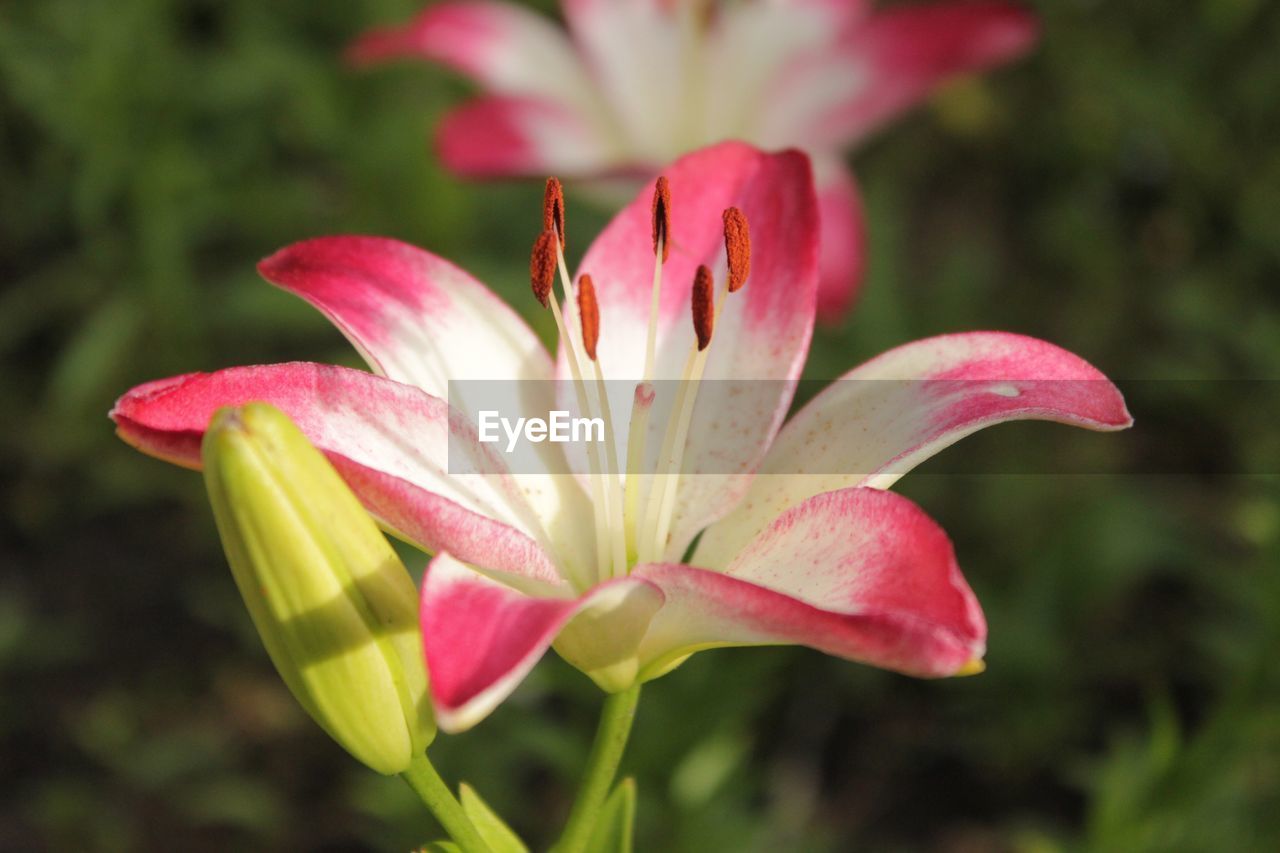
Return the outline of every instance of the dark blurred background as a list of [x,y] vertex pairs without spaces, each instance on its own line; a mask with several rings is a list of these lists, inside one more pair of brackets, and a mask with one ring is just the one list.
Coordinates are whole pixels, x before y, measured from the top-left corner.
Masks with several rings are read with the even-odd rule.
[[[1280,484],[1280,429],[1258,409],[1280,392],[1265,382],[1246,395],[1222,379],[1280,379],[1280,8],[1265,0],[1187,0],[1176,4],[1061,0],[1042,3],[1044,43],[1030,59],[990,78],[957,84],[857,154],[871,225],[871,272],[860,308],[842,328],[820,332],[808,376],[825,379],[892,345],[934,333],[992,327],[1042,336],[1084,355],[1127,389],[1139,425],[1126,437],[1075,434],[1050,424],[1011,425],[929,464],[899,485],[949,531],[991,623],[989,670],[981,677],[924,683],[789,648],[708,652],[647,689],[626,770],[640,779],[640,850],[1241,851],[1280,849]],[[400,237],[454,259],[525,306],[527,248],[539,225],[540,185],[461,185],[430,159],[428,131],[467,86],[424,65],[355,74],[337,61],[345,42],[371,24],[405,19],[417,6],[407,0],[323,4],[302,0],[11,0],[0,7],[0,850],[399,850],[438,834],[405,785],[360,768],[304,717],[270,667],[226,570],[199,477],[139,455],[115,439],[105,413],[118,393],[147,378],[287,358],[356,363],[344,341],[313,311],[256,279],[254,262],[284,244],[321,233],[360,232]],[[431,752],[448,779],[466,778],[528,838],[545,843],[564,817],[601,697],[585,678],[551,656],[497,714],[473,733],[439,740]],[[571,212],[583,236],[606,219],[581,202]]]

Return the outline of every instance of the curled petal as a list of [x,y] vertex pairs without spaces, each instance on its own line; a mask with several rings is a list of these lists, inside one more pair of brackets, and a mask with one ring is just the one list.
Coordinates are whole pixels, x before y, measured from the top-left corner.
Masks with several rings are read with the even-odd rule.
[[[483,719],[514,690],[563,630],[577,617],[592,620],[596,612],[625,611],[630,615],[640,614],[640,630],[661,601],[660,593],[644,580],[624,578],[602,584],[577,597],[536,598],[483,576],[447,554],[441,554],[432,560],[423,578],[420,617],[432,698],[440,728],[452,732],[464,731]],[[615,640],[605,625],[600,627],[602,643],[609,644]],[[634,657],[634,646],[616,651],[620,657]]]
[[[560,586],[561,580],[544,531],[510,476],[495,474],[450,474],[450,461],[459,467],[464,459],[450,459],[451,435],[455,452],[466,447],[480,448],[444,402],[419,390],[356,370],[320,364],[295,363],[229,369],[208,374],[194,373],[141,385],[122,396],[110,414],[122,439],[146,453],[191,468],[200,468],[200,442],[212,416],[219,408],[259,401],[269,403],[286,413],[335,466],[365,506],[384,526],[427,550],[447,549],[492,569],[509,572],[540,588]],[[501,460],[484,456],[477,470],[501,472]]]
[[726,566],[738,550],[783,512],[816,494],[862,484],[885,489],[914,466],[980,428],[1012,420],[1049,420],[1100,431],[1125,429],[1132,421],[1119,391],[1102,373],[1077,356],[1044,341],[1008,333],[980,332],[931,337],[896,348],[847,373],[806,405],[783,428],[740,507],[706,531],[695,554],[694,563],[715,567]]
[[799,644],[841,657],[918,676],[935,677],[969,672],[985,651],[986,626],[979,605],[960,572],[948,536],[913,503],[895,494],[871,489],[848,489],[816,496],[781,516],[720,573],[679,564],[651,564],[638,567],[633,575],[651,580],[666,598],[641,646],[644,676],[656,676],[693,651],[720,645]]

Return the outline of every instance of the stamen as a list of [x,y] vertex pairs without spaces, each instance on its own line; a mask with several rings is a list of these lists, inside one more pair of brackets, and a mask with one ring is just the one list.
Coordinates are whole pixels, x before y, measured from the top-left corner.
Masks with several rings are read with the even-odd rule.
[[700,265],[696,272],[692,290],[691,302],[694,332],[697,338],[697,351],[705,350],[712,338],[715,318],[715,308],[713,300],[714,281],[710,270],[704,265]]
[[639,539],[642,545],[641,559],[648,561],[661,560],[671,522],[685,446],[701,377],[709,355],[706,348],[711,342],[714,324],[714,281],[710,269],[701,264],[696,271],[691,294],[692,316],[697,345],[689,354],[682,375],[672,413],[665,432],[658,464],[662,471],[651,487],[647,502],[643,530],[648,531],[648,539]]
[[744,285],[750,273],[751,261],[751,245],[748,222],[744,214],[737,207],[730,207],[723,212],[724,238],[729,272],[728,292],[736,292]]
[[[628,474],[626,484],[626,514],[628,547],[638,553],[643,544],[639,531],[648,530],[636,511],[640,498],[639,468],[645,458],[649,418],[654,392],[651,382],[654,375],[656,354],[656,338],[662,286],[663,264],[669,256],[671,201],[669,183],[664,175],[656,180],[652,204],[652,232],[655,257],[644,365],[641,381],[636,387],[636,401],[647,398],[647,404],[633,406],[628,437]],[[648,483],[648,500],[652,498],[653,484],[651,478]]]
[[543,227],[545,231],[553,231],[558,235],[561,249],[566,248],[565,205],[562,184],[555,176],[547,178],[544,194],[543,217]]
[[652,230],[653,246],[655,254],[660,256],[663,263],[668,260],[670,251],[670,235],[671,227],[670,208],[671,202],[668,179],[664,176],[659,176],[656,181],[652,204]]
[[549,300],[556,274],[557,261],[556,256],[556,236],[553,231],[544,230],[534,243],[530,263],[530,279],[533,293],[543,308],[549,307]]
[[605,513],[608,520],[608,540],[611,547],[612,568],[610,574],[615,577],[625,576],[627,567],[624,507],[624,487],[618,467],[617,447],[610,402],[601,366],[597,357],[597,346],[600,332],[599,311],[593,280],[589,274],[582,274],[579,278],[577,299],[580,317],[583,349],[593,368],[596,399],[604,426],[605,454],[604,473],[608,475],[603,484]]
[[599,338],[599,313],[593,281],[589,274],[584,274],[579,277],[578,294],[578,303],[581,326],[583,348],[588,358],[593,362],[597,361],[597,346]]

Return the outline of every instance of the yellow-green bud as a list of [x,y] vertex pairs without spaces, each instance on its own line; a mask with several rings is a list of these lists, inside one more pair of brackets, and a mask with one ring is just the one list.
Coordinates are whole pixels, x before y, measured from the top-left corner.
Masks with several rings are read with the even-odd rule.
[[213,418],[202,444],[204,475],[217,524],[234,578],[269,654],[288,687],[314,720],[354,757],[385,775],[403,772],[434,737],[413,581],[383,534],[331,465],[282,412],[262,402],[220,411]]

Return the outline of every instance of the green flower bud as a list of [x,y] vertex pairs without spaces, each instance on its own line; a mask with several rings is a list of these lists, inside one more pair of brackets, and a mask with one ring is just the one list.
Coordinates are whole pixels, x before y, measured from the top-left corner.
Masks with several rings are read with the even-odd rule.
[[233,576],[272,661],[289,688],[313,719],[353,756],[381,774],[402,773],[435,736],[417,616],[417,593],[412,579],[380,530],[327,460],[283,413],[265,403],[252,403],[237,409],[221,409],[212,419],[202,446],[205,482]]

